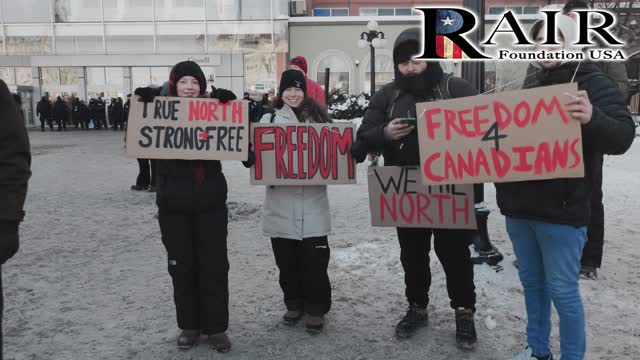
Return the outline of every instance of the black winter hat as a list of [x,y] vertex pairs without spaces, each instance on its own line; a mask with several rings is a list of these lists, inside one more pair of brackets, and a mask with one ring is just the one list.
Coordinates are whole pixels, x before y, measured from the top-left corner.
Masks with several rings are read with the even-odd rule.
[[302,89],[306,98],[307,90],[305,76],[303,73],[298,70],[288,69],[290,70],[283,71],[279,86],[278,98],[282,98],[283,93],[287,88],[294,87]]
[[404,62],[411,60],[415,55],[419,54],[420,50],[420,46],[418,41],[412,40],[406,40],[395,47],[393,52],[393,56],[394,66]]
[[175,96],[176,93],[175,90],[176,85],[180,79],[185,76],[191,76],[197,79],[200,89],[200,95],[203,95],[206,91],[207,87],[207,83],[206,78],[202,70],[198,64],[192,61],[184,61],[174,65],[170,77],[169,85],[171,94],[171,88],[173,88],[173,95]]

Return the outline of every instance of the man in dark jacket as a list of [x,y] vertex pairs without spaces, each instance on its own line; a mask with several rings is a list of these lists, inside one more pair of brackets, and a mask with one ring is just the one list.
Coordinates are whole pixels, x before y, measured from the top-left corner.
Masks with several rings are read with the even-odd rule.
[[[17,252],[19,247],[19,223],[23,220],[24,214],[23,208],[27,190],[28,181],[31,175],[30,167],[31,159],[28,135],[24,124],[20,119],[19,112],[5,82],[0,79],[0,108],[3,114],[0,119],[0,166],[0,264],[3,264]],[[1,277],[0,273],[0,315],[3,310],[3,301]],[[1,319],[0,320],[0,360],[2,357],[2,342]]]
[[126,129],[130,108],[130,102],[131,94],[128,94],[127,96],[127,100],[124,104],[123,109],[123,123],[124,129]]
[[108,125],[107,125],[105,109],[106,109],[105,104],[105,103],[101,97],[100,97],[96,100],[95,105],[95,110],[93,114],[94,121],[96,122],[96,129],[101,129],[103,126],[107,131],[108,129]]
[[79,99],[75,97],[74,97],[71,103],[71,114],[72,122],[75,128],[79,128],[78,127],[80,124],[82,128],[81,113],[80,115],[81,109],[81,104]]
[[[586,342],[584,312],[579,289],[580,258],[586,241],[587,227],[591,220],[591,194],[594,184],[592,171],[601,154],[622,154],[630,147],[635,135],[635,127],[625,102],[614,82],[601,72],[599,67],[592,63],[563,63],[558,60],[549,60],[534,64],[540,69],[530,87],[548,86],[576,81],[579,91],[575,94],[569,94],[566,99],[566,108],[572,118],[581,124],[585,177],[579,178],[496,183],[497,202],[502,214],[506,216],[506,225],[519,265],[519,275],[524,291],[528,322],[526,331],[528,346],[517,358],[553,359],[549,346],[551,327],[551,303],[556,308],[560,321],[560,343],[562,359],[583,359],[586,351]],[[581,51],[576,44],[577,24],[566,16],[557,16],[556,23],[562,44],[554,48],[548,47],[546,51]],[[539,21],[532,28],[533,38],[540,42],[544,39],[543,23]]]
[[53,111],[55,120],[58,125],[58,131],[62,131],[62,129],[66,130],[66,122],[68,115],[68,110],[67,106],[60,96],[58,96],[56,101],[53,107]]
[[39,117],[41,124],[41,130],[45,132],[45,123],[49,122],[47,123],[52,131],[53,129],[53,125],[51,119],[52,114],[53,110],[51,104],[46,96],[42,96],[41,100],[37,104],[36,113]]
[[[400,123],[397,118],[416,118],[416,103],[476,95],[475,91],[469,83],[462,79],[443,74],[443,70],[437,62],[425,62],[412,60],[413,56],[419,53],[421,34],[419,27],[404,30],[398,37],[393,50],[395,77],[394,81],[386,85],[373,96],[358,132],[352,153],[358,162],[362,162],[368,153],[383,153],[385,165],[402,166],[418,166],[420,162],[417,133],[415,127]],[[460,230],[417,228],[396,228],[401,250],[401,260],[405,273],[406,295],[410,307],[403,319],[397,324],[396,335],[400,338],[407,338],[413,335],[418,328],[427,324],[428,291],[431,283],[429,256],[432,234],[434,237],[435,251],[445,270],[448,291],[452,307],[455,311],[457,344],[464,349],[472,349],[476,341],[474,318],[476,300],[473,267],[468,246],[472,232]]]

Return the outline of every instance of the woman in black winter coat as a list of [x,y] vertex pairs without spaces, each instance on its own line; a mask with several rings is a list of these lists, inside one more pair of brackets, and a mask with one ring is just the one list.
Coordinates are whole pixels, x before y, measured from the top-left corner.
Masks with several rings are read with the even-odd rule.
[[[179,348],[186,349],[195,345],[202,334],[207,335],[211,347],[219,352],[230,351],[231,344],[225,332],[228,327],[228,279],[227,236],[228,212],[226,204],[227,196],[227,184],[219,160],[158,160],[157,204],[159,208],[158,218],[163,242],[168,254],[168,269],[173,281],[178,327],[183,330],[177,340]],[[190,97],[206,97],[206,78],[196,62],[186,61],[175,65],[171,72],[169,82],[169,96]]]

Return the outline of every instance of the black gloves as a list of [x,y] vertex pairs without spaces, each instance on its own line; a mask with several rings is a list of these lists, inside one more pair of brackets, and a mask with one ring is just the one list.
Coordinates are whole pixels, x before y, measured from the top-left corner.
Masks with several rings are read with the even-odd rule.
[[161,92],[162,88],[160,87],[156,88],[152,87],[141,87],[135,89],[134,94],[140,96],[140,101],[147,102],[152,102],[156,96],[159,96]]
[[351,149],[351,154],[356,163],[361,163],[365,161],[367,154],[367,152],[364,145],[361,141],[355,141],[352,146]]
[[255,155],[254,153],[252,144],[250,142],[249,147],[248,156],[248,160],[246,161],[242,161],[243,164],[245,168],[249,168],[255,164]]
[[232,100],[236,100],[237,98],[235,94],[231,91],[226,89],[220,88],[216,88],[212,85],[211,87],[210,98],[214,98],[218,99],[221,103],[226,103]]
[[4,264],[8,260],[18,251],[19,247],[19,234],[18,236],[19,222],[15,221],[0,220],[0,264]]

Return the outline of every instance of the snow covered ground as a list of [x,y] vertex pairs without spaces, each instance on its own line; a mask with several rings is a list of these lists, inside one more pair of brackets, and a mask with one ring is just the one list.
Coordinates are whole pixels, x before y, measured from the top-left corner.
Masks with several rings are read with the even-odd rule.
[[[270,243],[261,233],[261,208],[264,189],[249,185],[248,171],[238,162],[225,162],[223,166],[229,185],[230,228],[229,236],[231,320],[229,334],[234,346],[230,354],[220,355],[201,345],[191,351],[179,352],[175,345],[177,330],[164,249],[160,241],[154,194],[129,190],[137,174],[136,160],[124,158],[122,134],[111,131],[32,133],[33,171],[26,207],[27,217],[21,228],[21,250],[3,268],[5,299],[4,325],[5,359],[303,359],[470,359],[485,360],[508,359],[523,348],[525,321],[522,292],[513,263],[514,257],[496,206],[493,185],[486,186],[486,199],[491,209],[490,232],[493,240],[506,256],[501,272],[485,265],[476,267],[478,344],[475,352],[467,353],[455,349],[453,311],[449,308],[442,268],[432,253],[433,286],[431,290],[430,325],[410,340],[399,342],[393,338],[394,327],[406,309],[402,271],[396,237],[392,229],[371,228],[369,221],[365,167],[358,168],[358,185],[329,187],[335,234],[330,237],[332,256],[329,270],[333,286],[333,304],[323,335],[308,336],[302,323],[292,329],[279,324],[284,310]],[[581,281],[587,316],[588,359],[640,359],[640,312],[637,307],[640,292],[640,146],[638,140],[626,155],[605,159],[605,201],[607,225],[605,257],[598,281]],[[484,320],[488,315],[497,321],[497,328],[489,331]],[[557,324],[552,339],[554,353],[559,352]]]

